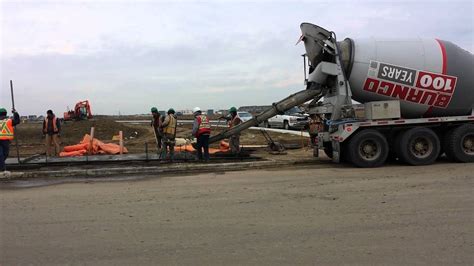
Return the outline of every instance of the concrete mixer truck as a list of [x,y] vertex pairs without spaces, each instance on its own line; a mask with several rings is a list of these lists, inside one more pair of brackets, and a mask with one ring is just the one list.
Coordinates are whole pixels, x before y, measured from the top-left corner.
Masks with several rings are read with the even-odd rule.
[[211,142],[220,140],[247,128],[261,123],[273,116],[310,100],[307,113],[319,115],[324,122],[324,130],[319,133],[319,145],[334,162],[348,162],[360,167],[377,167],[383,165],[390,156],[411,165],[431,165],[441,154],[445,154],[449,160],[460,162],[474,162],[474,55],[447,41],[432,39],[353,39],[347,38],[338,43],[335,33],[310,23],[301,23],[302,36],[298,42],[303,42],[305,47],[305,81],[306,89],[273,104],[271,108],[240,125],[211,138]]

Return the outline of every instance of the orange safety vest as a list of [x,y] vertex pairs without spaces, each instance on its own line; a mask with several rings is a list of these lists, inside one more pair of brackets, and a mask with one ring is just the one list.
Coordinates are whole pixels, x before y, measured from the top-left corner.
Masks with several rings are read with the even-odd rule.
[[[55,116],[54,115],[52,119],[53,125],[53,131],[54,133],[58,133],[59,132],[57,126],[57,120]],[[48,125],[48,116],[47,118],[46,116],[45,121],[43,128],[43,132],[46,133],[47,133]]]
[[168,115],[169,119],[169,122],[167,126],[165,127],[164,127],[163,131],[165,134],[169,134],[174,135],[176,131],[176,118],[172,115]]
[[1,120],[0,125],[0,140],[13,140],[14,138],[14,130],[13,123],[12,119],[4,118],[6,119]]
[[210,134],[211,132],[211,128],[208,117],[204,115],[200,115],[196,117],[199,126],[196,135],[196,137],[198,137],[203,134]]

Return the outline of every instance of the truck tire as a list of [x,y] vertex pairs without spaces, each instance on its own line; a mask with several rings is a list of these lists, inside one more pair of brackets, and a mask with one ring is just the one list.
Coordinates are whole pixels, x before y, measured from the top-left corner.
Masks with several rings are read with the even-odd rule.
[[324,142],[323,145],[324,151],[327,156],[332,159],[333,157],[333,152],[332,143],[330,142]]
[[474,124],[466,124],[450,130],[445,136],[444,143],[444,148],[447,158],[452,161],[461,162],[474,162]]
[[440,142],[438,137],[436,133],[432,130],[428,128],[420,127],[415,127],[399,134],[397,138],[396,145],[396,152],[398,157],[403,161],[408,164],[413,165],[428,165],[434,163],[438,157],[440,152]]
[[378,167],[384,164],[388,156],[389,148],[386,138],[378,131],[371,129],[361,131],[355,135],[351,138],[348,144],[347,151],[348,152],[347,157],[348,160],[358,167]]
[[289,122],[285,120],[284,120],[283,124],[283,128],[286,130],[289,130],[290,129]]

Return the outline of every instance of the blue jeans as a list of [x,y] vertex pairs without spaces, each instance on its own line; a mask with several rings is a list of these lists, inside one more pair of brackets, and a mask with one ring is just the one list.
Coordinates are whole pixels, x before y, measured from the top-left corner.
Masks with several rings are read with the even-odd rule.
[[5,171],[6,169],[6,167],[5,162],[9,154],[9,149],[10,141],[8,140],[0,140],[0,171]]
[[[209,135],[207,134],[203,135],[201,135],[197,138],[197,142],[196,144],[198,159],[200,160],[205,159],[203,160],[208,161],[209,159]],[[204,150],[204,159],[203,156],[203,151],[201,150]]]

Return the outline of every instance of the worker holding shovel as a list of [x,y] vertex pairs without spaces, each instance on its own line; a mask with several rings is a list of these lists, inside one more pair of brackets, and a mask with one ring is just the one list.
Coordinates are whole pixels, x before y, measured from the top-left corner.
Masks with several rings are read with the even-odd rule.
[[[230,107],[229,112],[230,116],[224,117],[228,122],[228,128],[232,128],[238,125],[242,122],[241,118],[238,115],[236,107]],[[237,155],[240,153],[240,133],[236,133],[229,138],[229,144],[231,151],[232,154]]]
[[[162,153],[161,158],[166,159],[164,158],[168,158],[172,162],[174,158],[174,150],[176,133],[177,123],[177,119],[175,115],[175,110],[172,108],[170,108],[167,113],[167,115],[164,120],[161,126],[162,130],[163,130],[162,147]],[[169,148],[169,157],[167,157],[168,150]]]
[[161,155],[163,133],[161,127],[163,120],[161,116],[156,107],[152,107],[151,109],[152,117],[151,125],[153,128],[156,143],[157,147],[157,153]]

